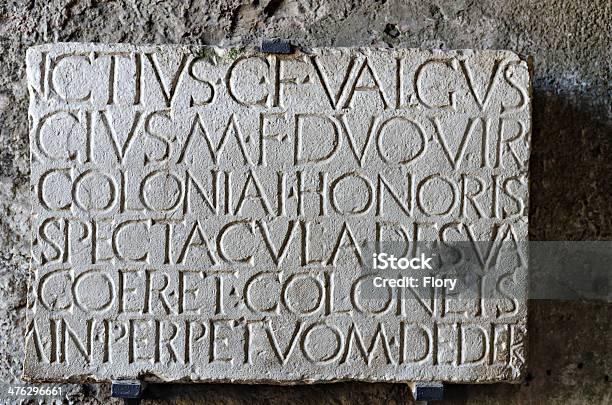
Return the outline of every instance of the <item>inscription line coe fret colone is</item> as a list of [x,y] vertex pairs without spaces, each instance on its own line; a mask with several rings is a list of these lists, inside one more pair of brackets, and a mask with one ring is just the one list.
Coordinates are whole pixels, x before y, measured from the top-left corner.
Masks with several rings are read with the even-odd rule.
[[[352,380],[486,382],[519,380],[525,368],[528,176],[531,124],[529,60],[508,51],[446,51],[325,48],[285,55],[270,55],[239,48],[60,43],[33,47],[27,51],[30,127],[32,203],[32,272],[24,378],[33,381],[101,381],[140,377],[156,381],[193,381],[290,382]],[[470,261],[440,255],[430,276],[440,276],[461,265],[469,268],[474,288],[457,292],[439,288],[373,288],[370,247],[400,246],[416,255],[421,241],[437,242],[441,247],[464,242]]]

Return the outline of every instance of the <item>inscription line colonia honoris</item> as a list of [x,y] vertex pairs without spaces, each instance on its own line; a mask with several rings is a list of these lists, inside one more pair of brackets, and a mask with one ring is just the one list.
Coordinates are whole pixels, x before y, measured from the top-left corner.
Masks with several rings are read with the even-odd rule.
[[[531,92],[529,60],[509,51],[435,51],[404,49],[322,48],[283,54],[268,54],[241,48],[115,45],[60,43],[33,47],[26,52],[31,125],[32,257],[24,378],[30,381],[73,382],[131,379],[190,382],[304,383],[349,380],[401,382],[518,382],[525,368],[527,260],[523,241],[527,241],[528,173],[531,126]],[[433,267],[431,284],[421,288],[374,285],[364,270],[373,260],[365,245],[387,242],[411,245],[418,241],[475,242],[478,285],[493,292],[489,296],[436,283],[444,276]],[[488,249],[476,248],[484,240]],[[403,278],[412,270],[399,270]]]

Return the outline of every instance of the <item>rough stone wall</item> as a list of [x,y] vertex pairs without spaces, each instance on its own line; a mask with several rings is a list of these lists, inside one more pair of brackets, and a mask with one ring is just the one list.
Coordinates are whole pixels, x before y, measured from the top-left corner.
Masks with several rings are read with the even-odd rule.
[[[532,240],[612,240],[612,76],[612,49],[608,41],[612,27],[612,3],[605,0],[543,0],[369,1],[347,0],[322,1],[314,0],[225,0],[210,2],[187,0],[163,1],[141,0],[1,0],[0,5],[0,382],[16,382],[21,372],[29,246],[29,183],[27,97],[25,77],[25,49],[34,44],[56,41],[217,44],[222,45],[256,44],[264,37],[282,37],[302,47],[367,45],[395,47],[509,49],[534,56],[535,65],[531,179],[530,236]],[[612,394],[609,376],[612,361],[609,304],[575,301],[531,301],[529,315],[530,345],[529,374],[522,385],[450,386],[446,403],[556,403],[595,404],[611,402]],[[345,383],[313,386],[287,387],[214,385],[153,387],[151,403],[407,403],[408,388],[400,385]],[[69,392],[70,403],[108,403],[108,387],[76,386]]]

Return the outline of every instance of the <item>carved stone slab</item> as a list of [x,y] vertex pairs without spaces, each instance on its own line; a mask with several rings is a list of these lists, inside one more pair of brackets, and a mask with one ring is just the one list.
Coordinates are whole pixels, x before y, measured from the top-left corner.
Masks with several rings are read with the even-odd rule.
[[[251,50],[201,47],[109,45],[68,43],[36,46],[27,52],[27,75],[31,100],[32,270],[24,378],[35,381],[76,381],[130,378],[170,381],[232,381],[290,383],[343,380],[489,382],[518,380],[524,368],[527,282],[525,249],[516,243],[517,262],[504,258],[500,244],[527,240],[528,164],[531,126],[530,75],[527,61],[509,51],[443,51],[362,49],[319,49],[287,55],[262,54]],[[486,242],[487,248],[478,251],[478,288],[460,294],[438,287],[425,289],[375,288],[365,275],[372,259],[365,246],[384,240],[408,244],[416,240]]]

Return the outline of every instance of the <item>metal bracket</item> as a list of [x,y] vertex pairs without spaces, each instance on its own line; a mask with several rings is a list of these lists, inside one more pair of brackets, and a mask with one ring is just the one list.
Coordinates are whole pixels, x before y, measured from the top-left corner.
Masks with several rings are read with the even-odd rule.
[[413,397],[415,401],[420,402],[426,403],[429,401],[438,401],[443,399],[444,393],[444,386],[442,382],[418,382],[414,383],[409,383]]
[[292,46],[288,40],[278,39],[263,39],[261,45],[261,52],[265,53],[278,54],[288,54],[292,53]]
[[124,398],[124,405],[137,405],[139,404],[146,386],[145,382],[138,380],[119,380],[111,382],[111,397],[120,398]]

